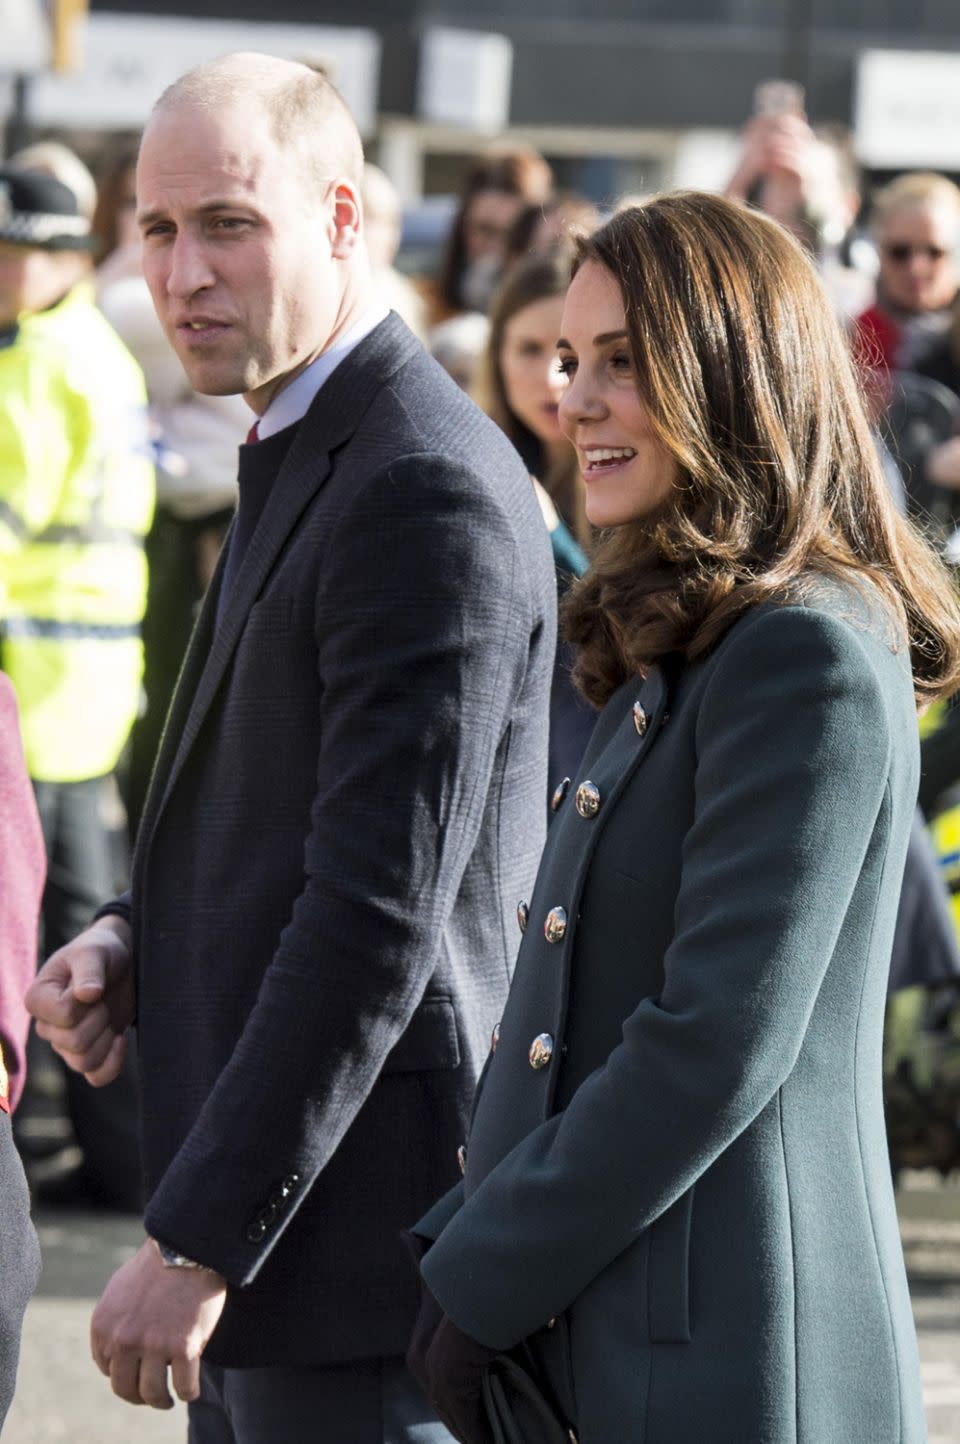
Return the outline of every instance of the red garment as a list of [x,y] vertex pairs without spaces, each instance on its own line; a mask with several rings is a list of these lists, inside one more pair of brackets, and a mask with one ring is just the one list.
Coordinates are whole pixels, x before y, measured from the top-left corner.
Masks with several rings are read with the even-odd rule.
[[902,339],[902,329],[876,302],[858,317],[853,327],[853,355],[871,411],[877,415],[883,411],[889,399],[889,373],[896,368],[898,354]]
[[861,368],[882,368],[888,371],[896,369],[898,353],[902,338],[902,328],[876,303],[860,315],[854,324],[854,352],[857,363]]
[[29,1020],[23,997],[37,970],[37,924],[45,874],[44,844],[33,793],[26,771],[14,692],[9,680],[0,673],[0,1041],[9,1078],[9,1106],[15,1108],[24,1087],[25,1049]]

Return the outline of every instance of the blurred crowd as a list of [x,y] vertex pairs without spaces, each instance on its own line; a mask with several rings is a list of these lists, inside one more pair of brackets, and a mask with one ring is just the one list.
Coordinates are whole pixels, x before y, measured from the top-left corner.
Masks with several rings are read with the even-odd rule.
[[[167,708],[200,601],[212,575],[235,507],[237,450],[253,418],[241,399],[193,392],[156,318],[140,269],[132,148],[110,158],[97,177],[59,141],[44,141],[7,158],[0,174],[0,660],[16,691],[23,740],[48,855],[40,945],[45,956],[85,925],[96,906],[124,881]],[[889,484],[898,504],[960,565],[960,189],[942,174],[906,173],[866,195],[848,137],[837,128],[812,128],[792,87],[769,86],[744,130],[738,164],[715,188],[771,214],[807,246],[854,349]],[[409,274],[400,200],[386,173],[368,164],[364,190],[368,244],[384,300],[403,317],[445,369],[503,429],[526,463],[551,540],[559,594],[588,567],[593,542],[574,453],[558,428],[558,403],[564,384],[555,351],[575,234],[594,228],[624,197],[582,195],[557,188],[549,162],[531,149],[495,147],[476,155],[467,166],[448,235],[430,273]],[[891,977],[886,1067],[888,1118],[893,1166],[960,1167],[960,707],[949,704],[922,718],[923,783]],[[123,1078],[98,1092],[69,1082],[49,1051],[32,1041],[28,1088],[17,1114],[17,1139],[36,1191],[48,1201],[138,1210],[134,1058]],[[574,774],[595,716],[571,687],[568,648],[560,638],[551,704],[550,780]],[[11,1074],[22,1076],[21,1018],[12,1002],[0,1025]]]

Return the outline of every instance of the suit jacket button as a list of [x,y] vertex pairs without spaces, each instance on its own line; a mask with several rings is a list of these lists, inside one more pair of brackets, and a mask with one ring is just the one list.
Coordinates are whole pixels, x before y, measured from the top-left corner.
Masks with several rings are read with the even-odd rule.
[[639,700],[634,702],[632,712],[635,728],[638,734],[642,737],[645,735],[648,727],[648,717],[646,712]]
[[529,916],[529,906],[526,900],[520,900],[517,905],[517,920],[521,933],[525,932]]
[[575,803],[578,814],[585,819],[592,819],[598,813],[601,803],[601,795],[598,787],[591,781],[587,780],[580,784],[577,789]]
[[554,1043],[552,1036],[546,1033],[542,1033],[535,1038],[530,1046],[528,1057],[531,1068],[539,1070],[547,1066],[550,1062],[553,1055]]
[[246,1230],[246,1237],[248,1241],[255,1244],[261,1242],[265,1236],[267,1231],[266,1225],[258,1219],[249,1225]]
[[567,926],[567,915],[564,908],[560,906],[556,906],[549,911],[544,922],[544,934],[547,941],[552,944],[560,943],[566,934]]
[[499,1021],[494,1027],[492,1031],[490,1045],[490,1052],[495,1053],[499,1042],[501,1029],[501,1024]]
[[461,1175],[465,1174],[467,1159],[467,1149],[465,1144],[461,1144],[458,1148],[456,1153],[457,1161]]
[[555,813],[560,807],[566,796],[571,784],[571,778],[565,777],[556,788],[552,796],[551,805],[551,810]]

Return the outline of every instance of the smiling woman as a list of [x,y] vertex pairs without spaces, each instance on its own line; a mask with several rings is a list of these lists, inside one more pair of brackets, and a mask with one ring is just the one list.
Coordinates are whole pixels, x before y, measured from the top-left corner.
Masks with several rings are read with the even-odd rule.
[[651,426],[646,407],[638,392],[622,293],[612,274],[603,265],[588,261],[580,269],[571,284],[563,314],[564,335],[558,342],[560,368],[570,382],[560,404],[560,425],[579,455],[586,489],[586,514],[593,526],[608,527],[643,518],[665,502],[677,482],[677,462]]
[[580,457],[590,519],[605,527],[588,572],[572,588],[565,612],[582,689],[602,711],[581,766],[560,790],[532,898],[518,910],[523,936],[506,1011],[495,1031],[463,1158],[464,1182],[418,1223],[424,1279],[443,1318],[422,1329],[410,1361],[465,1444],[488,1444],[468,1400],[488,1362],[519,1417],[531,1392],[509,1382],[523,1365],[570,1434],[582,1444],[874,1444],[925,1438],[917,1352],[888,1162],[881,1087],[882,1025],[894,923],[918,780],[916,703],[956,689],[960,678],[960,611],[936,558],[892,510],[842,336],[802,248],[772,221],[713,195],[670,194],[621,212],[582,244],[564,311],[559,354],[570,381],[559,412]]

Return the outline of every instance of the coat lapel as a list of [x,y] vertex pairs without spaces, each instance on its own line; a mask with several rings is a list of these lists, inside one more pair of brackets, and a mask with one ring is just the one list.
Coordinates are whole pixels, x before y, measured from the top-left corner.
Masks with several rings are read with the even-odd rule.
[[252,607],[303,512],[331,474],[333,453],[352,436],[379,389],[420,347],[401,319],[392,313],[342,361],[318,393],[305,416],[270,493],[235,580],[233,595],[217,626],[217,610],[227,551],[226,541],[193,634],[160,745],[138,841],[138,852],[143,854],[226,673]]

